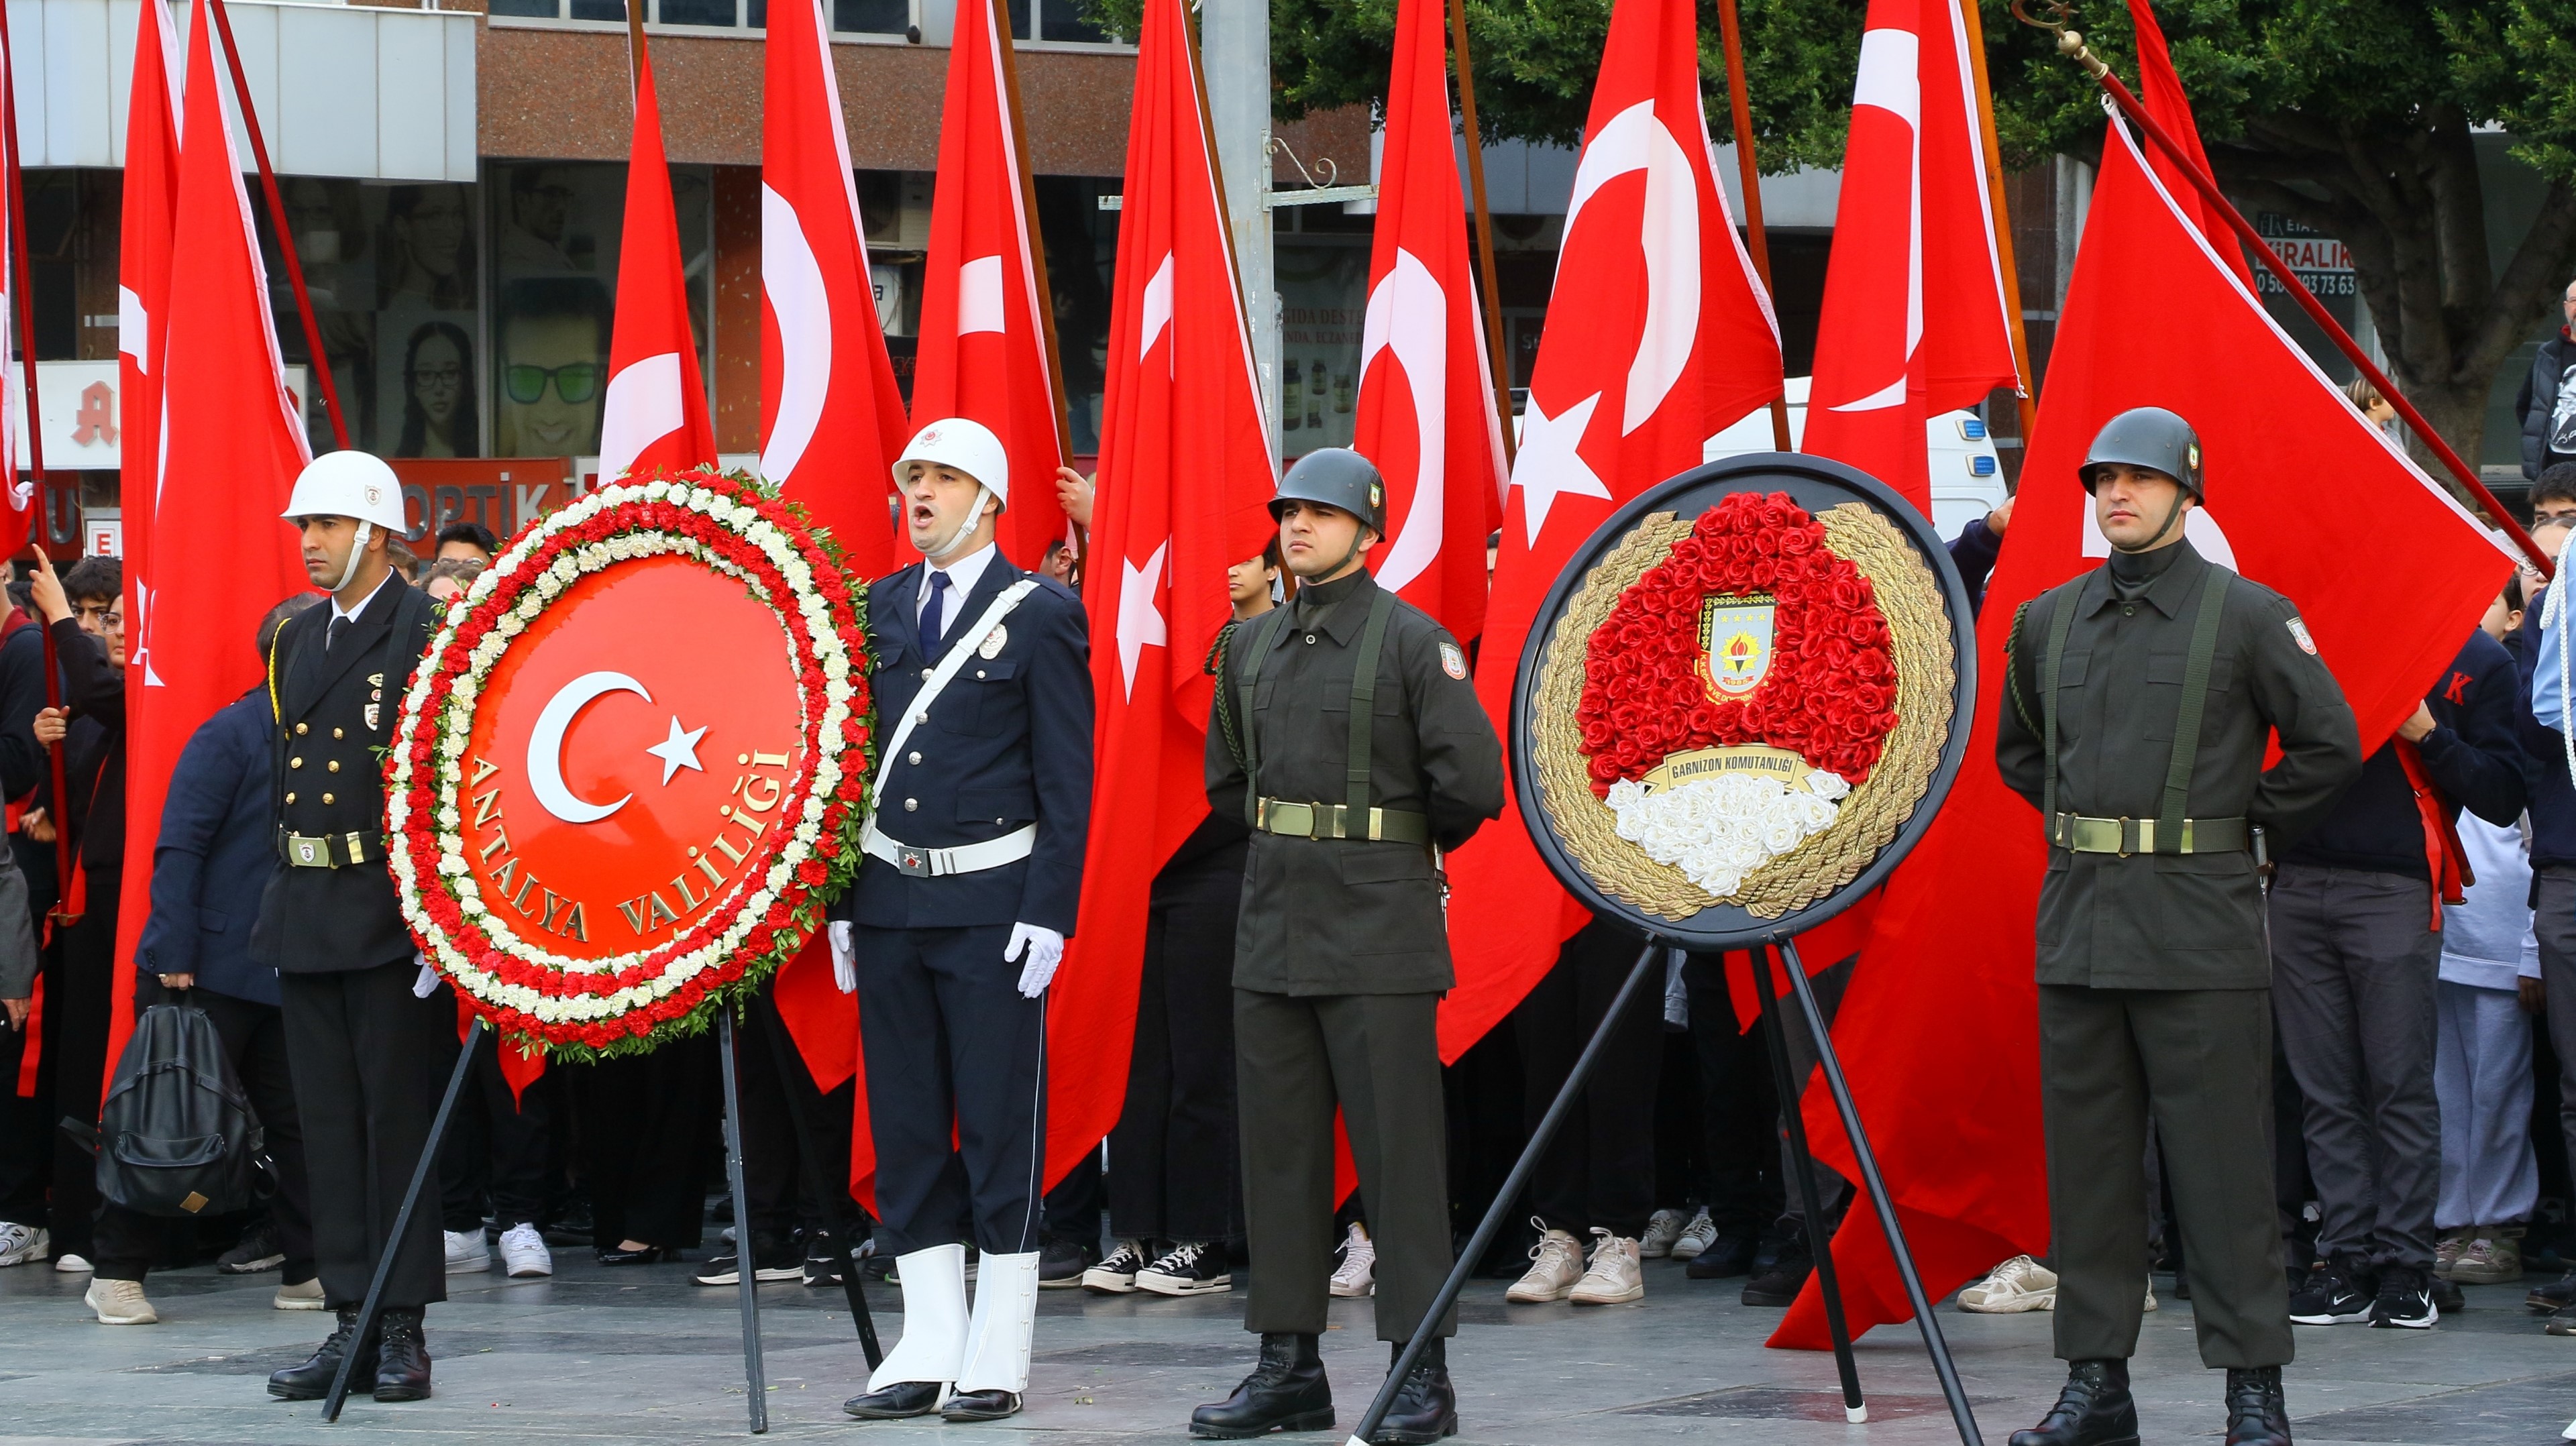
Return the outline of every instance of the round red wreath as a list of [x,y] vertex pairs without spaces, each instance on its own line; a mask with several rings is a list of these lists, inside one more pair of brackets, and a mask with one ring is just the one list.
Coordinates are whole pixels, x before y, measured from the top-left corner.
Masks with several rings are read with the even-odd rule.
[[[1664,560],[1622,593],[1609,617],[1590,637],[1578,720],[1594,792],[1605,797],[1612,782],[1640,777],[1677,752],[1754,743],[1789,749],[1855,787],[1865,781],[1895,723],[1896,677],[1889,630],[1871,585],[1854,564],[1827,549],[1825,527],[1783,494],[1736,493],[1703,515]],[[1699,626],[1705,599],[1760,593],[1774,597],[1773,663],[1759,687],[1742,701],[1715,698],[1703,672]]]

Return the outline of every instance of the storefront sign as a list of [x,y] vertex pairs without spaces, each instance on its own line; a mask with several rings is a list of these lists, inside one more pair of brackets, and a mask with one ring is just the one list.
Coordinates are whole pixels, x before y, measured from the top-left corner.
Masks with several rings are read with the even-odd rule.
[[[48,470],[116,470],[122,467],[121,363],[113,359],[101,361],[39,361],[37,379],[44,425],[41,436],[44,464]],[[11,386],[8,399],[14,436],[27,436],[23,389]],[[288,388],[300,412],[306,392],[306,367],[296,365],[285,368]],[[33,458],[22,447],[18,461],[22,467],[32,466]]]

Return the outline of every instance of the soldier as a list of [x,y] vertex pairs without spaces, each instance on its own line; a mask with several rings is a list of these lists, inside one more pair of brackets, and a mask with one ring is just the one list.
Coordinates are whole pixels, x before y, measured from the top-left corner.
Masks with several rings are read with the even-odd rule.
[[[278,969],[291,1078],[304,1131],[316,1266],[338,1326],[307,1362],[271,1375],[269,1394],[284,1401],[322,1398],[345,1353],[357,1352],[352,1384],[389,1403],[430,1395],[430,1361],[421,1332],[425,1304],[444,1299],[443,1252],[436,1209],[416,1210],[402,1240],[390,1239],[394,1218],[425,1144],[455,1040],[455,1007],[416,955],[383,854],[385,808],[378,751],[391,742],[400,700],[433,631],[436,607],[391,566],[386,548],[406,527],[400,485],[387,464],[359,451],[317,457],[299,476],[284,516],[300,529],[307,576],[332,597],[289,620],[270,647],[266,686],[277,726],[273,747],[279,868],[268,880],[250,942],[253,961]],[[394,1250],[376,1340],[354,1341],[357,1312],[378,1257]]]
[[[1400,1354],[1450,1267],[1443,1099],[1434,1017],[1441,994],[1453,985],[1437,852],[1458,848],[1503,805],[1501,747],[1470,683],[1463,649],[1428,617],[1377,585],[1363,559],[1384,534],[1383,484],[1367,459],[1345,448],[1309,453],[1288,472],[1271,504],[1286,564],[1302,583],[1294,603],[1234,629],[1221,670],[1207,747],[1207,792],[1216,814],[1244,818],[1252,830],[1236,939],[1235,1030],[1247,1231],[1255,1262],[1245,1327],[1262,1335],[1259,1364],[1228,1399],[1193,1412],[1192,1435],[1225,1439],[1330,1427],[1334,1411],[1317,1344],[1325,1325],[1334,1205],[1334,1107],[1342,1109],[1377,1245],[1377,1334]],[[1458,1418],[1444,1355],[1455,1312],[1444,1317],[1373,1441],[1429,1443],[1455,1432]]]
[[[2051,852],[2038,906],[2036,951],[2043,1096],[2059,1285],[2053,1333],[2071,1375],[2056,1406],[2011,1446],[2128,1446],[2139,1432],[2126,1369],[2142,1319],[2146,1123],[2163,1142],[2181,1238],[2189,1256],[2200,1354],[2209,1368],[2227,1368],[2228,1446],[2289,1446],[2280,1368],[2294,1356],[2268,1141],[2273,1033],[2261,881],[2267,862],[2328,811],[2362,766],[2353,714],[2290,601],[2203,558],[2183,536],[2187,515],[2205,500],[2200,448],[2187,422],[2167,410],[2140,407],[2101,429],[2078,473],[2112,552],[2104,566],[2037,597],[2014,622],[1996,756],[2004,780],[2041,810]],[[2267,734],[2277,731],[2281,760],[2264,768]]]
[[[993,537],[1008,494],[1008,455],[991,431],[953,417],[923,427],[894,466],[911,543],[925,558],[870,587],[875,696],[882,728],[876,806],[858,876],[832,924],[836,973],[858,995],[876,1173],[879,1251],[896,1254],[904,1300],[904,1336],[845,1410],[865,1420],[940,1414],[949,1421],[996,1421],[1019,1411],[1029,1364],[1038,1275],[1045,1112],[1045,993],[1075,921],[1090,806],[1092,710],[1085,613],[1062,583],[1022,572],[1000,556]],[[964,1241],[969,1221],[981,1262],[971,1321],[967,1313]]]

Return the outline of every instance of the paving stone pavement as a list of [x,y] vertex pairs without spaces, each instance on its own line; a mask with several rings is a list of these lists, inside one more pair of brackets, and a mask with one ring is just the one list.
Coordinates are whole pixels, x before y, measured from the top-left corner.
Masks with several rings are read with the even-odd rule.
[[[87,1279],[31,1266],[0,1271],[0,1446],[115,1446],[119,1443],[530,1442],[549,1443],[703,1441],[744,1435],[745,1401],[734,1290],[693,1287],[684,1264],[603,1270],[568,1248],[552,1281],[452,1276],[450,1301],[428,1317],[437,1393],[429,1402],[384,1407],[356,1396],[337,1427],[321,1424],[318,1405],[270,1402],[261,1377],[309,1352],[330,1318],[268,1307],[278,1277],[225,1278],[205,1268],[156,1275],[147,1287],[163,1318],[158,1327],[99,1327],[79,1304]],[[1620,1308],[1505,1307],[1501,1281],[1475,1281],[1452,1352],[1467,1446],[1561,1446],[1565,1443],[1764,1443],[1779,1446],[1926,1446],[1958,1440],[1914,1328],[1881,1327],[1857,1351],[1872,1420],[1846,1425],[1830,1356],[1763,1348],[1779,1313],[1739,1306],[1734,1282],[1689,1282],[1674,1263],[1648,1262],[1646,1298]],[[1086,1446],[1183,1441],[1189,1407],[1222,1396],[1247,1367],[1253,1343],[1240,1329],[1240,1296],[1171,1300],[1045,1292],[1027,1411],[998,1427],[853,1423],[838,1406],[862,1387],[863,1368],[841,1294],[786,1284],[761,1288],[772,1438]],[[2545,1337],[2513,1286],[2471,1288],[2469,1310],[2428,1331],[2301,1328],[2288,1394],[2301,1445],[2476,1446],[2554,1442],[2576,1411],[2576,1340]],[[1965,1316],[1946,1304],[1939,1310],[1986,1441],[1998,1446],[2052,1401],[2063,1368],[2049,1356],[2049,1316]],[[2216,1441],[2220,1376],[2198,1366],[2188,1304],[2169,1300],[2147,1319],[2136,1370],[2147,1442]],[[1346,1434],[1385,1367],[1367,1301],[1336,1301],[1324,1350]],[[870,1291],[889,1345],[901,1326],[890,1286]],[[1281,1438],[1339,1446],[1339,1434]]]

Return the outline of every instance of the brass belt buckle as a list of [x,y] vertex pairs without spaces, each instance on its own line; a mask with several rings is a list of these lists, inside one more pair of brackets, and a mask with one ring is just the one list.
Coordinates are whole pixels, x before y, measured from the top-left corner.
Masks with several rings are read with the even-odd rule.
[[2130,844],[2131,840],[2130,827],[2132,820],[2130,816],[2120,816],[2117,821],[2118,829],[2115,853],[2116,857],[2124,859],[2131,856]]

